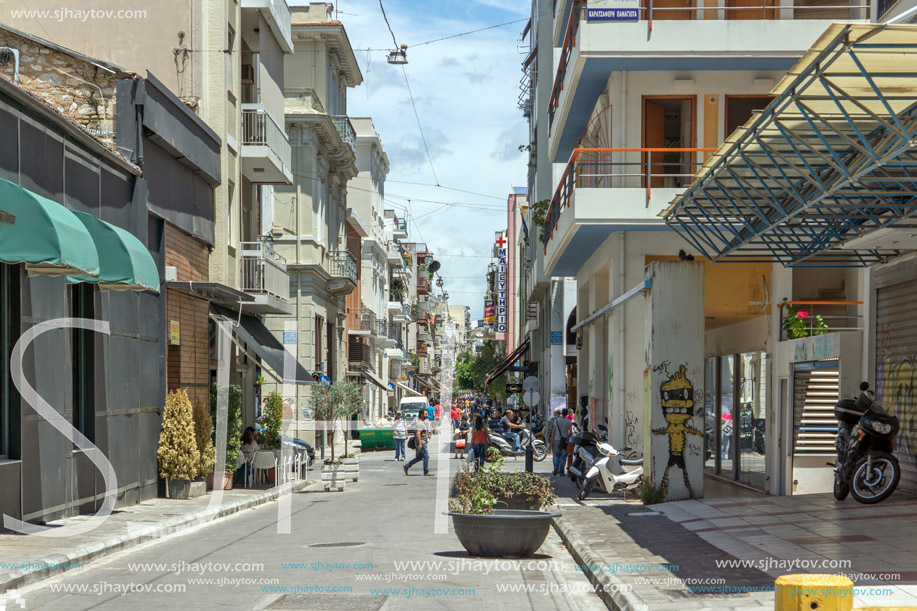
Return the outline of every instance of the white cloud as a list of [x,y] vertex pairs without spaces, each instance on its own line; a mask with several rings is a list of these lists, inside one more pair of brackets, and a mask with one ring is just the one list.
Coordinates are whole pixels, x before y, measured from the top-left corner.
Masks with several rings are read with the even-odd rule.
[[[527,173],[525,156],[517,151],[527,138],[526,121],[516,106],[522,59],[515,46],[522,23],[427,45],[408,47],[406,70],[440,184],[494,196],[487,198],[448,190],[388,182],[386,193],[412,197],[411,215],[425,215],[443,205],[415,201],[421,199],[476,207],[447,206],[418,220],[409,227],[410,240],[425,241],[434,253],[462,254],[466,257],[442,256],[442,272],[451,303],[470,305],[473,319],[482,317],[484,278],[495,231],[506,228],[505,202],[512,185],[525,185]],[[356,51],[365,79],[363,86],[349,92],[349,111],[352,116],[372,116],[391,162],[390,181],[434,182],[400,67],[387,65],[384,52]],[[530,3],[478,0],[466,5],[433,1],[421,3],[386,0],[386,12],[399,41],[410,45],[511,20],[516,14],[526,16]],[[359,16],[340,15],[355,49],[387,49],[393,44],[375,0],[348,0],[344,9]],[[406,206],[406,201],[392,196],[388,204],[396,208]]]

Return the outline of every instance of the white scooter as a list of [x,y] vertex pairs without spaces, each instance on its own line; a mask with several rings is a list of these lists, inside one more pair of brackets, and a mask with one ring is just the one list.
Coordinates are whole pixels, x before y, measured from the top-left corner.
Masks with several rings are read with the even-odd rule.
[[499,432],[491,431],[490,438],[490,445],[498,450],[502,456],[524,456],[529,443],[532,444],[534,460],[539,462],[544,460],[547,455],[547,448],[544,441],[532,437],[530,429],[521,429],[520,439],[521,451],[516,451],[512,443],[501,434]]
[[[608,442],[596,442],[596,446],[599,452],[599,456],[590,466],[584,477],[580,480],[579,487],[578,500],[585,500],[598,482],[604,492],[609,494],[617,490],[623,491],[625,495],[628,488],[635,486],[643,476],[643,458],[637,458],[629,459],[621,457],[619,452]],[[638,468],[617,474],[612,471],[612,460],[612,459],[619,456],[618,461],[621,466],[634,466]]]

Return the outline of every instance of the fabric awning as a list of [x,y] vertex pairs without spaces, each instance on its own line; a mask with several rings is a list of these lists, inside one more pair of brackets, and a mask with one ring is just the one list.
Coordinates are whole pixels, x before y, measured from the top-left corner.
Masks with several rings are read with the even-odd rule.
[[392,393],[393,391],[384,381],[373,372],[365,367],[362,371],[363,376],[368,380],[380,388],[384,391],[388,393]]
[[862,266],[884,261],[917,247],[911,236],[917,232],[917,172],[913,172],[917,161],[917,26],[895,25],[838,23],[831,25],[772,91],[773,102],[733,132],[697,173],[691,186],[663,212],[667,224],[711,260],[775,261],[788,266]]
[[404,391],[413,395],[418,396],[423,396],[421,393],[411,388],[404,384],[397,381],[393,381],[393,383]]
[[158,269],[150,253],[141,241],[130,233],[87,213],[75,211],[73,213],[87,229],[92,237],[99,257],[100,272],[97,278],[83,275],[69,277],[70,282],[95,282],[104,290],[149,290],[159,293],[160,281]]
[[73,212],[62,205],[38,195],[7,180],[0,178],[0,262],[11,264],[25,263],[29,274],[98,276],[100,272],[99,256],[91,234]]
[[[313,377],[298,361],[294,361],[294,367],[293,378],[285,377],[285,357],[288,353],[282,344],[260,320],[248,315],[243,315],[239,318],[237,313],[212,303],[211,308],[216,316],[233,324],[233,332],[261,359],[262,363],[268,366],[284,383],[303,384],[318,384]],[[238,319],[239,325],[235,326]]]
[[429,381],[425,378],[419,375],[415,375],[414,380],[427,388],[431,390],[436,390]]
[[496,378],[501,375],[521,357],[529,348],[530,340],[527,339],[518,347],[496,368],[489,374],[485,380],[485,388]]

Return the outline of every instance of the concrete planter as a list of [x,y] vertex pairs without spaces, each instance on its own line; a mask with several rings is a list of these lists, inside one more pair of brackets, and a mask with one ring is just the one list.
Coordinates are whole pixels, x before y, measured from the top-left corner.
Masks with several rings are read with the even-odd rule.
[[167,497],[173,499],[190,499],[191,480],[183,479],[185,480],[167,480],[166,483]]
[[333,490],[342,491],[345,489],[345,484],[348,479],[344,469],[344,465],[323,465],[321,475],[324,490],[329,491]]
[[202,496],[207,493],[207,486],[206,481],[202,478],[194,480],[190,483],[189,496],[188,498],[197,498]]
[[491,514],[479,515],[473,514],[451,513],[455,533],[463,547],[473,556],[509,558],[531,557],[545,541],[553,519],[562,514],[541,511],[496,509]]
[[343,465],[346,479],[357,483],[359,475],[359,458],[341,458]]

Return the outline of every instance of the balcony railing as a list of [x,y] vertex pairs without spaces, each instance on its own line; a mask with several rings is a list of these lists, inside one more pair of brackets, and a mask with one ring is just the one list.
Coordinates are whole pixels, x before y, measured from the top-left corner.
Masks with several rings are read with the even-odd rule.
[[417,295],[425,295],[429,294],[430,290],[430,284],[428,279],[423,276],[419,276],[417,282]]
[[289,301],[289,290],[290,282],[284,258],[276,254],[271,243],[267,242],[242,242],[242,289],[247,293],[270,295],[285,301]]
[[350,280],[356,284],[358,279],[358,269],[356,259],[351,255],[349,251],[343,250],[341,251],[328,251],[326,269],[331,276],[335,278],[345,278]]
[[814,335],[821,335],[833,332],[862,330],[862,315],[858,313],[851,314],[851,310],[856,310],[863,306],[863,301],[842,301],[821,300],[817,301],[784,301],[777,305],[780,309],[781,332],[780,336],[781,340],[797,339]]
[[259,104],[243,104],[242,113],[242,144],[252,146],[266,146],[277,155],[283,168],[289,172],[288,163],[291,158],[291,146],[285,132],[263,105]]
[[[719,6],[692,6],[696,1],[685,6],[663,7],[653,7],[653,0],[645,0],[636,9],[639,21],[646,21],[651,32],[653,21],[736,20],[774,20],[778,19],[789,20],[815,19],[843,21],[848,20],[868,20],[871,13],[871,5],[863,0],[856,4],[845,4],[839,0],[828,6],[819,4],[806,5],[806,0],[795,0],[789,5],[778,4],[775,0],[760,0],[754,5],[737,7]],[[553,124],[568,66],[577,42],[577,35],[581,20],[587,19],[586,0],[571,0],[573,4],[569,15],[550,99],[548,105],[549,129]]]
[[649,206],[653,188],[686,188],[693,180],[695,172],[704,162],[697,154],[715,152],[715,148],[579,148],[574,151],[562,176],[546,215],[544,226],[545,244],[551,239],[564,209],[570,206],[570,202],[577,188],[644,188],[646,193],[646,205]]
[[332,119],[340,135],[343,142],[349,146],[354,153],[356,152],[356,136],[355,131],[348,117],[346,116],[333,116]]
[[360,331],[374,333],[378,329],[374,312],[365,307],[360,308],[349,309],[348,314],[348,329],[354,331]]

